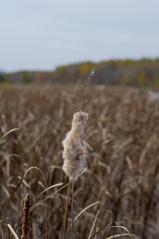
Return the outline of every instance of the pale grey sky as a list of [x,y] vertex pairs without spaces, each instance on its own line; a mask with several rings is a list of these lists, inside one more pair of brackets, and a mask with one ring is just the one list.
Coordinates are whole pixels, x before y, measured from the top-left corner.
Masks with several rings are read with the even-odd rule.
[[0,69],[8,70],[39,69],[51,70],[60,65],[90,60],[99,61],[108,59],[125,58],[159,57],[159,0],[68,0],[0,0]]

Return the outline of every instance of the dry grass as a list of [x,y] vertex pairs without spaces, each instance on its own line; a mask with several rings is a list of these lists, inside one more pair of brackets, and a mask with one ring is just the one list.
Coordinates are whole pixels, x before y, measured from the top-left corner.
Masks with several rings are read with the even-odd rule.
[[[149,99],[147,92],[131,89],[94,87],[88,90],[88,102],[81,110],[88,112],[90,116],[86,142],[89,149],[88,171],[81,176],[75,184],[74,195],[74,238],[79,239],[91,238],[102,239],[111,238],[115,234],[114,238],[133,238],[127,230],[136,235],[136,238],[158,238],[159,232],[159,188],[158,184],[159,176],[159,101]],[[73,113],[79,110],[81,99],[81,92],[76,88],[56,87],[52,88],[16,87],[18,88],[1,87],[0,92],[0,206],[0,238],[14,238],[8,228],[7,224],[14,228],[17,235],[21,235],[21,205],[24,197],[28,192],[32,197],[32,205],[31,209],[32,221],[32,238],[62,238],[63,220],[67,196],[68,179],[62,169],[62,148],[61,143],[70,128]],[[67,231],[64,238],[70,238],[71,218],[70,203],[68,206]]]

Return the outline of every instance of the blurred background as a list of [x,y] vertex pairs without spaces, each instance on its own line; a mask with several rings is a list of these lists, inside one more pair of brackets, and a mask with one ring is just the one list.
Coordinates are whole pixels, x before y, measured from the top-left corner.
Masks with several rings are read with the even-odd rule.
[[[159,99],[159,26],[159,0],[42,0],[0,0],[0,200],[0,238],[12,239],[13,228],[18,238],[23,238],[23,225],[28,226],[29,235],[24,238],[43,239],[75,238],[80,239],[105,239],[116,238],[159,239]],[[87,129],[81,132],[82,143],[88,148],[88,169],[77,181],[75,186],[70,190],[67,177],[62,169],[63,161],[63,150],[62,143],[71,127],[72,116],[79,111],[89,112],[89,119]],[[32,197],[31,204],[31,221],[24,223],[24,217],[25,205],[22,210],[22,202],[28,192]],[[72,149],[76,149],[76,140],[71,139]]]
[[113,85],[120,84],[125,85],[142,86],[159,87],[159,46],[158,48],[159,36],[158,26],[159,18],[158,12],[159,6],[159,2],[156,0],[149,1],[139,0],[122,0],[118,1],[114,0],[86,0],[77,1],[69,0],[65,1],[57,0],[23,0],[25,1],[16,0],[12,1],[6,0],[1,2],[0,27],[0,33],[1,37],[0,44],[0,82],[11,83],[38,83],[42,84],[47,83],[76,83],[86,78],[91,70],[94,69],[96,74],[94,84],[108,84]]

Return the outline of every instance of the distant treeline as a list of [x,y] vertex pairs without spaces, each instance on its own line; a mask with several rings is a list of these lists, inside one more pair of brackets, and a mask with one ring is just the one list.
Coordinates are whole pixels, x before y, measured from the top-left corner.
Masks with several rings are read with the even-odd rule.
[[95,70],[95,73],[89,83],[95,84],[118,85],[138,86],[151,87],[155,87],[159,88],[159,59],[151,59],[131,60],[117,60],[105,61],[97,63],[91,62],[87,62],[62,66],[57,68],[53,71],[24,71],[13,73],[0,73],[0,83],[23,84],[32,84],[30,83],[39,84],[43,84],[47,83],[52,84],[75,84],[82,83],[87,81],[92,70]]

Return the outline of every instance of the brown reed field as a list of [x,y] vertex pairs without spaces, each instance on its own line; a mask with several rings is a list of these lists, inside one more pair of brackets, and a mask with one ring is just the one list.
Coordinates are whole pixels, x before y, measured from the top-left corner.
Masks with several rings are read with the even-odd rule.
[[[84,98],[83,88],[77,87],[55,86],[51,87],[19,86],[15,87],[1,86],[0,91],[0,238],[5,239],[17,238],[30,239],[100,239],[123,238],[157,239],[159,234],[159,122],[159,102],[158,95],[150,93],[146,90],[116,87],[89,86]],[[71,127],[73,114],[80,111],[88,112],[89,118],[85,132],[85,146],[88,152],[87,163],[88,169],[74,182],[74,186],[70,185],[68,177],[62,169],[63,161],[63,150],[62,143]]]

